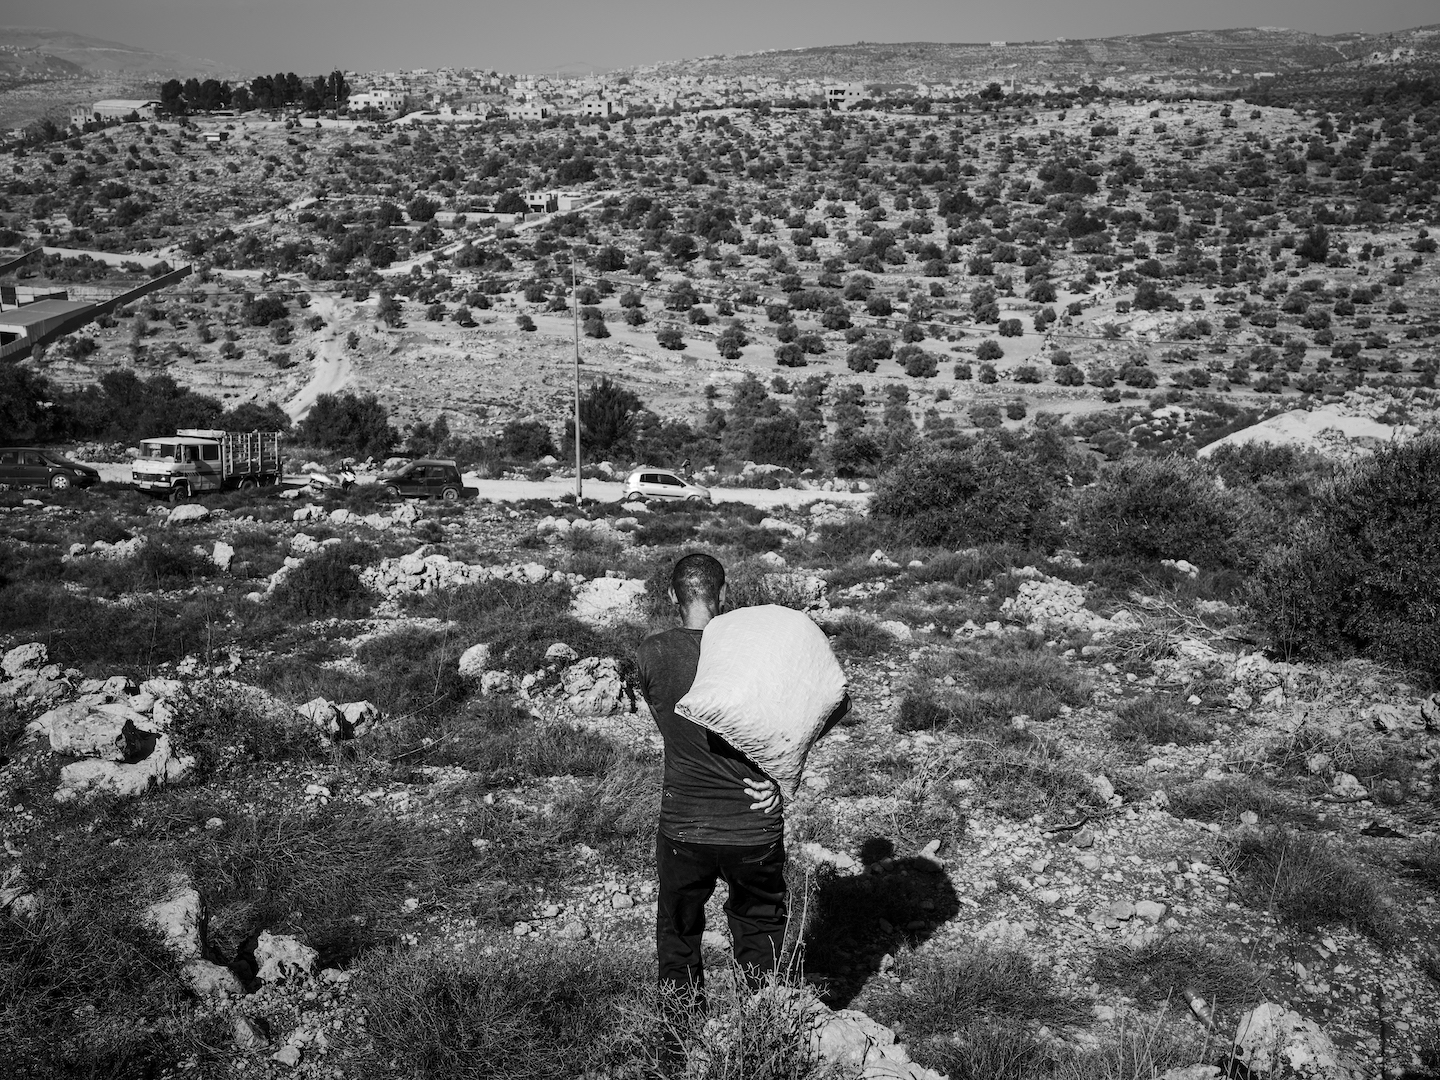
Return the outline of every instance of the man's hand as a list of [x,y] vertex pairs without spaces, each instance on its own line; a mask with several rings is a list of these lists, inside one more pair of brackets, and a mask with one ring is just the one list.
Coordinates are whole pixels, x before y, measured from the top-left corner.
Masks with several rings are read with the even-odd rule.
[[751,810],[759,810],[765,814],[769,814],[780,807],[782,799],[777,785],[769,779],[763,779],[758,781],[747,779],[744,784],[746,794],[754,800],[751,805]]

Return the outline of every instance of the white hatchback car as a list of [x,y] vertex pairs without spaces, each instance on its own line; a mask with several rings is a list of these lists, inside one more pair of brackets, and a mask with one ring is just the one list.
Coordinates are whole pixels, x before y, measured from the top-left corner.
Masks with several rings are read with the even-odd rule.
[[711,501],[710,490],[685,480],[673,471],[651,467],[643,467],[628,474],[623,498],[657,499],[672,501]]

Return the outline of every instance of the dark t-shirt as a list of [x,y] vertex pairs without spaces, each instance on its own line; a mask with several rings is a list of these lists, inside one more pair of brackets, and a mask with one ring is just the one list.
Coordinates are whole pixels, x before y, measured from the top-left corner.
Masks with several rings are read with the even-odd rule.
[[695,678],[703,631],[678,628],[651,635],[640,646],[637,657],[641,689],[664,740],[664,778],[659,830],[668,838],[689,843],[743,846],[769,844],[783,835],[782,813],[776,809],[767,814],[749,808],[753,799],[745,793],[744,781],[764,781],[764,773],[725,740],[675,713],[674,706],[689,690]]

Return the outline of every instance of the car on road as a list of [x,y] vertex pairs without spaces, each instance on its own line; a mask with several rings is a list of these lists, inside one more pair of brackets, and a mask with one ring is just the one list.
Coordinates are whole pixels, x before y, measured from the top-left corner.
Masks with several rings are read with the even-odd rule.
[[383,474],[377,479],[382,491],[394,497],[435,497],[448,501],[477,497],[478,489],[465,486],[455,459],[418,458],[411,461],[394,472]]
[[30,447],[0,447],[0,489],[23,488],[47,488],[60,491],[75,487],[85,488],[100,481],[100,472],[91,466],[73,462],[52,450]]
[[686,480],[673,470],[647,466],[643,466],[627,475],[623,498],[653,499],[672,501],[711,502],[711,495],[708,489]]

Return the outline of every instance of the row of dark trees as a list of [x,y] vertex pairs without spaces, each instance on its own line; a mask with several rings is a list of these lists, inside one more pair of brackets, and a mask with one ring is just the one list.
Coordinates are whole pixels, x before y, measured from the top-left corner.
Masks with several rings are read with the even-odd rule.
[[351,90],[341,71],[336,70],[308,81],[292,72],[257,77],[247,86],[232,87],[230,83],[212,79],[201,80],[192,77],[182,83],[179,79],[170,79],[161,86],[160,96],[163,112],[178,116],[233,107],[241,111],[277,109],[297,105],[309,111],[335,110],[343,107]]
[[56,386],[42,375],[23,365],[0,364],[0,444],[33,444],[86,440],[128,443],[152,435],[169,433],[180,427],[220,427],[238,430],[287,430],[290,422],[278,405],[241,404],[229,410],[217,399],[189,390],[164,373],[146,379],[125,368],[104,373],[96,384],[72,391]]

